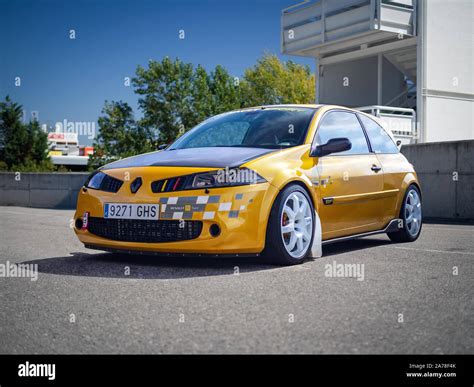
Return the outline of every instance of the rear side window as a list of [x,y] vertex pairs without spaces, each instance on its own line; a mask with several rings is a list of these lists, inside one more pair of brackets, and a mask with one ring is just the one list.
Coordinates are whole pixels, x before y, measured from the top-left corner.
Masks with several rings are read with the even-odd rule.
[[316,134],[316,140],[320,145],[327,143],[330,139],[337,138],[348,138],[352,144],[352,148],[348,151],[337,153],[337,155],[358,154],[365,154],[369,153],[369,150],[365,134],[355,114],[350,112],[333,111],[328,113],[324,116]]
[[396,145],[392,139],[382,127],[373,120],[363,115],[359,115],[363,125],[368,135],[372,149],[376,153],[398,153],[398,149]]

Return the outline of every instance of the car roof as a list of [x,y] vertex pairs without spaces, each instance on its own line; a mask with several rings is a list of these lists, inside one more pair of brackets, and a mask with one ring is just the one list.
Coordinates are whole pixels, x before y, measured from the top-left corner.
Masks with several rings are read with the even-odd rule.
[[355,108],[352,108],[340,105],[326,104],[275,104],[273,105],[260,105],[238,109],[235,111],[248,110],[256,109],[277,108],[310,108],[317,109],[321,108],[336,109],[340,109],[363,113]]
[[275,104],[273,105],[259,105],[251,107],[247,107],[240,109],[236,109],[239,110],[246,110],[257,109],[276,108],[299,108],[297,107],[304,108],[312,108],[316,109],[328,105],[318,104]]

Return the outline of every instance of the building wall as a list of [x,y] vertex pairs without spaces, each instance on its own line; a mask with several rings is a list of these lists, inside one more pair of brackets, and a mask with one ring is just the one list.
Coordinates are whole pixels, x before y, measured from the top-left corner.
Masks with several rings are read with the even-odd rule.
[[474,139],[474,105],[473,101],[459,100],[443,97],[426,97],[425,112],[426,110],[424,125],[426,128],[426,133],[425,142],[454,141],[459,140]]
[[[383,60],[382,75],[382,98],[381,105],[386,105],[394,98],[402,93],[406,88],[404,76],[394,65],[384,58]],[[389,104],[391,106],[399,106],[401,99],[400,97]]]
[[[319,99],[318,103],[334,104],[352,107],[357,107],[378,104],[377,97],[378,89],[377,85],[378,59],[376,56],[366,58],[323,66],[319,78]],[[388,61],[383,58],[382,75],[382,104],[387,102],[399,94],[404,90],[403,74]],[[396,107],[396,101],[391,104]],[[348,85],[344,84],[348,81]]]
[[421,92],[423,96],[420,101],[424,119],[421,123],[423,134],[421,141],[431,142],[470,139],[474,139],[474,79],[473,75],[474,63],[473,53],[474,41],[473,29],[474,21],[474,2],[470,0],[422,0],[422,29],[420,42],[423,46],[421,51],[423,56],[419,62],[422,66],[422,79]]

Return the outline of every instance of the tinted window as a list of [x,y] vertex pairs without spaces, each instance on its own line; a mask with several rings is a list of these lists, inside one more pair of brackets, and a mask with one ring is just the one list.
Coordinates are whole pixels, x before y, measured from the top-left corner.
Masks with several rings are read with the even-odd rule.
[[316,141],[320,144],[324,144],[333,138],[348,138],[352,144],[352,148],[348,151],[337,153],[337,155],[350,154],[364,154],[369,153],[369,150],[366,138],[362,128],[355,114],[348,112],[342,112],[336,111],[327,113],[323,118],[316,135]]
[[384,129],[373,120],[363,115],[359,115],[360,118],[368,135],[372,149],[376,153],[398,153],[398,149],[396,145],[391,138]]
[[281,148],[293,147],[304,143],[309,125],[316,110],[312,108],[284,107],[275,107],[262,109],[249,109],[222,114],[211,118],[198,125],[182,136],[172,145],[170,149],[179,149],[203,147],[248,147]]

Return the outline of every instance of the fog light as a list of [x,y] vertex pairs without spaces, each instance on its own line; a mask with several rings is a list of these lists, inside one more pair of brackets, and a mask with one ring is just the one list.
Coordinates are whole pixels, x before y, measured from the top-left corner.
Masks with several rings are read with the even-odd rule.
[[211,236],[216,237],[219,235],[220,235],[221,231],[220,227],[216,224],[212,224],[209,229]]
[[81,229],[82,227],[83,221],[82,223],[82,218],[77,218],[75,221],[75,228],[77,229]]

